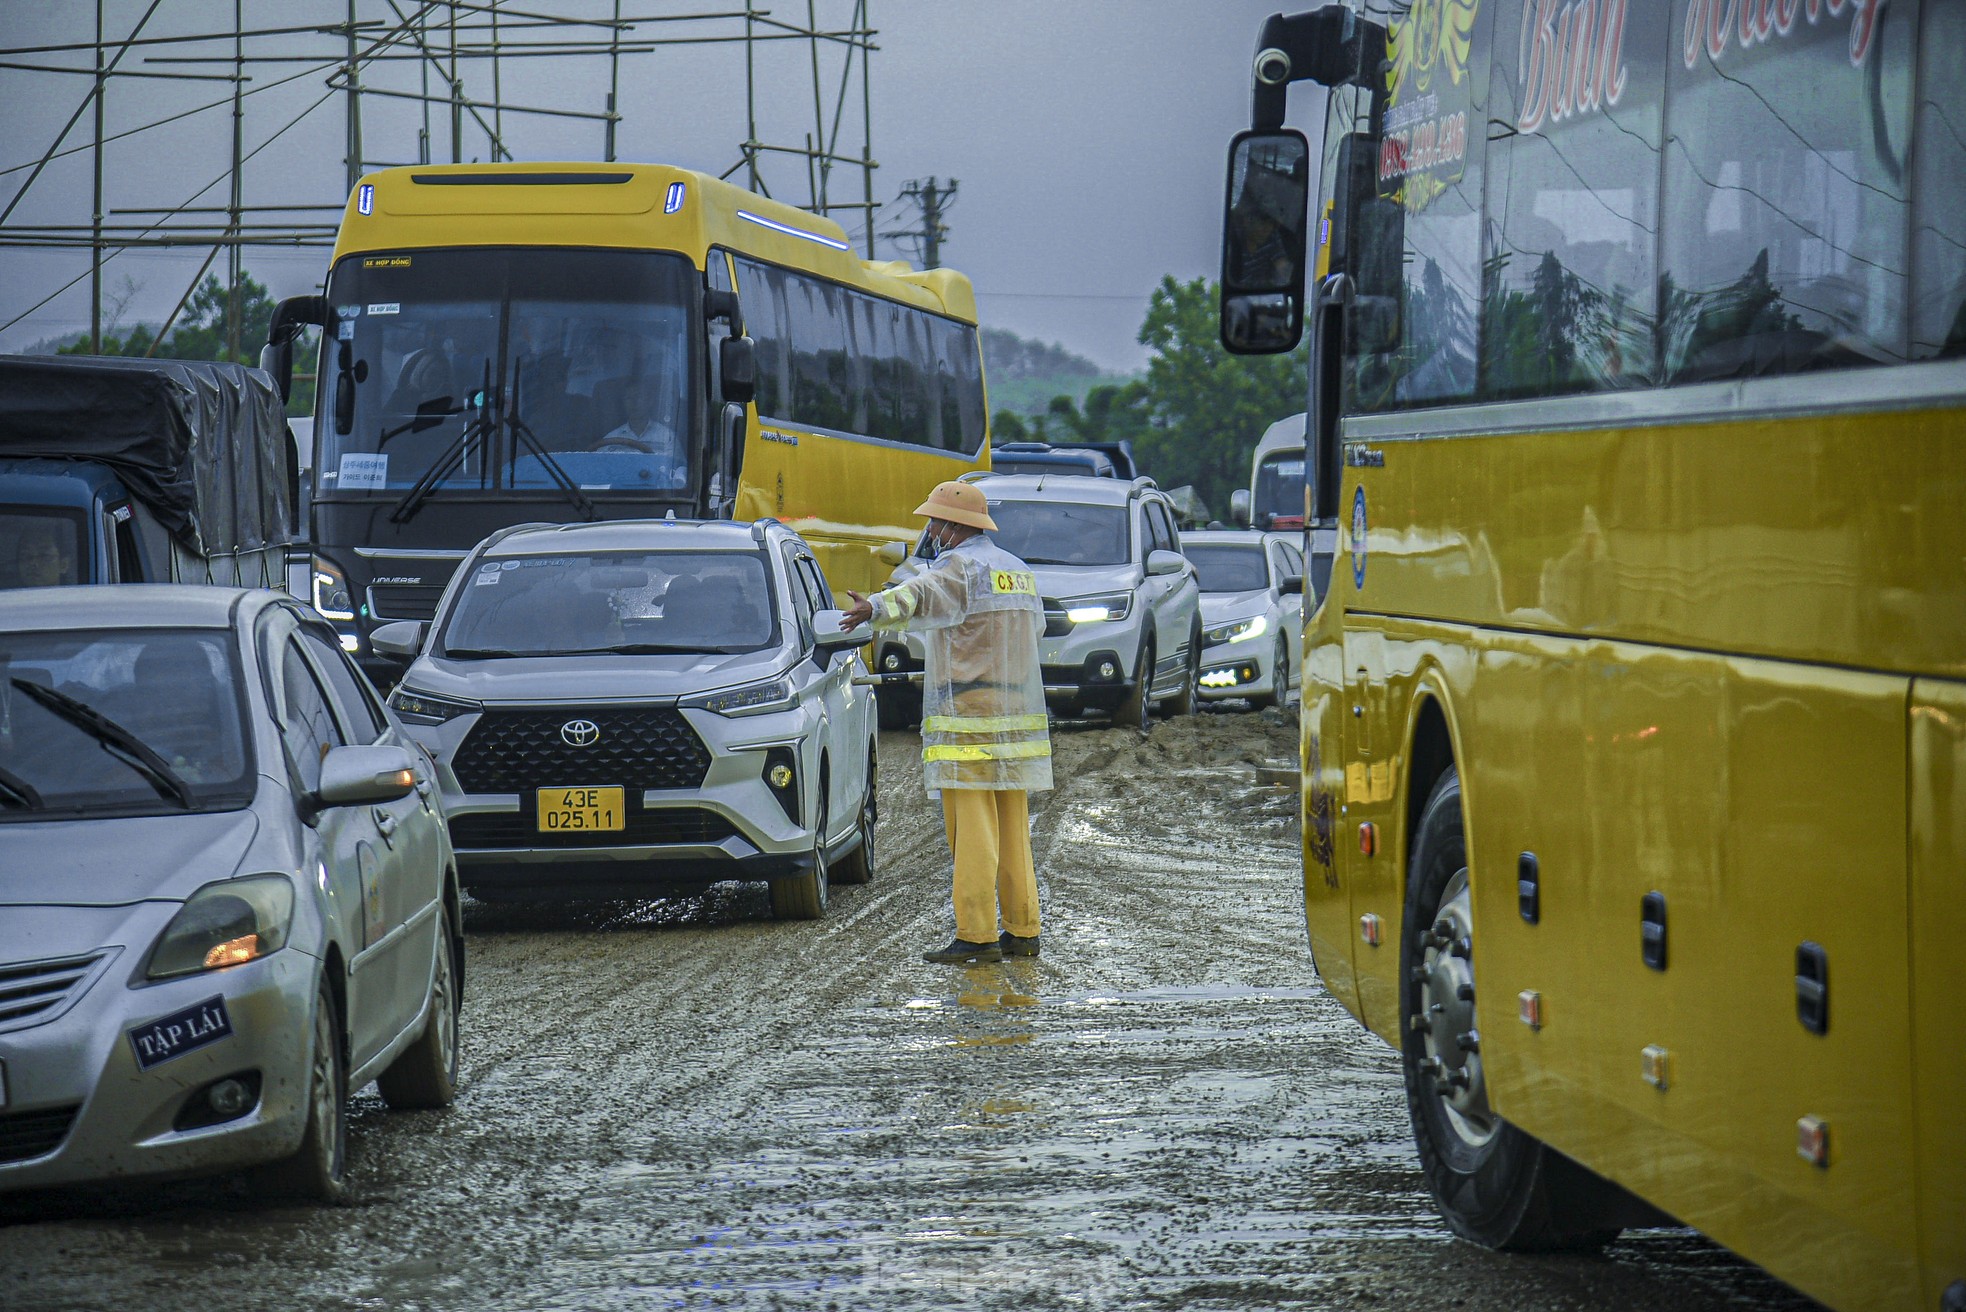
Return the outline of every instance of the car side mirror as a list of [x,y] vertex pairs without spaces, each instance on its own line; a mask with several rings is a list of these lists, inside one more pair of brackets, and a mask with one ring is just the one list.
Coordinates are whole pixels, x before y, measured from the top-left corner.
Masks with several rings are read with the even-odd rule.
[[345,806],[383,803],[398,800],[408,795],[416,785],[416,759],[407,749],[394,746],[339,746],[331,749],[322,760],[319,784],[309,799],[317,810]]
[[1232,491],[1230,505],[1230,515],[1233,522],[1242,527],[1249,527],[1251,522],[1251,499],[1249,489],[1239,488]]
[[905,542],[889,542],[884,544],[877,550],[876,555],[881,562],[891,566],[898,566],[904,562],[909,554],[910,544]]
[[420,653],[423,643],[425,627],[423,621],[392,621],[380,626],[370,634],[370,647],[379,654],[405,661],[413,660]]
[[1146,561],[1146,573],[1151,576],[1164,576],[1182,573],[1187,567],[1188,563],[1185,557],[1178,552],[1166,549],[1157,549],[1150,552]]
[[1279,592],[1285,595],[1304,595],[1304,579],[1300,576],[1286,576],[1280,581]]
[[813,623],[815,644],[820,652],[829,655],[835,651],[848,650],[863,646],[872,640],[873,633],[872,626],[864,623],[850,628],[843,628],[844,611],[832,609],[815,612]]
[[755,343],[749,336],[728,337],[721,341],[719,361],[722,397],[727,403],[748,404],[755,399],[757,377]]

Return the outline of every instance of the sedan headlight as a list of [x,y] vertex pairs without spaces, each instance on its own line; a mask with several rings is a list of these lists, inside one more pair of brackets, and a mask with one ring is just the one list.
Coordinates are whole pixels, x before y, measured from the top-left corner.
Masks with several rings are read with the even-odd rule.
[[441,697],[400,686],[390,695],[389,704],[406,723],[431,725],[440,724],[463,715],[480,712],[483,706],[477,702]]
[[1209,644],[1233,643],[1260,637],[1268,631],[1268,622],[1266,614],[1229,622],[1207,631],[1204,640]]
[[1063,602],[1067,618],[1075,624],[1081,623],[1122,620],[1129,615],[1133,598],[1129,591],[1068,599]]
[[796,703],[796,694],[789,680],[782,678],[774,681],[746,685],[685,699],[681,704],[684,708],[705,710],[724,716],[747,716],[791,709]]
[[286,945],[296,900],[291,882],[285,875],[263,875],[217,882],[202,887],[187,900],[163,931],[150,955],[146,978],[158,980],[241,964],[266,956]]
[[355,619],[354,603],[344,573],[333,563],[317,556],[312,562],[312,600],[314,608],[324,617],[331,620],[351,621]]

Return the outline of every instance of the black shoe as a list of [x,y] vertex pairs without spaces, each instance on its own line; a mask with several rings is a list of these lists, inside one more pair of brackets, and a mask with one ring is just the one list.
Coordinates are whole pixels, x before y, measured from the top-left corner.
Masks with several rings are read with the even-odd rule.
[[1003,957],[1037,957],[1040,953],[1040,939],[1039,935],[1021,936],[1005,931],[1000,935],[999,946]]
[[947,947],[922,954],[922,959],[927,962],[939,964],[968,964],[1000,962],[1005,954],[997,942],[979,943],[954,938]]

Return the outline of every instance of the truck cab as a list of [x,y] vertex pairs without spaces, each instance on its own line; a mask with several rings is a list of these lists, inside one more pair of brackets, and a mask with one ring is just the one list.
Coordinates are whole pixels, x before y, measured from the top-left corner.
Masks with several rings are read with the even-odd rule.
[[169,549],[163,530],[150,518],[113,473],[102,467],[72,462],[31,459],[0,459],[0,588],[52,585],[155,581],[166,576],[151,567]]

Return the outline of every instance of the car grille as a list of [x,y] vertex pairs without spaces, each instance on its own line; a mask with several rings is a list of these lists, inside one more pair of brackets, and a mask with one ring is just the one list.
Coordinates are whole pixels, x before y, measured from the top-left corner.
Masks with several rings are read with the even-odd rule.
[[1063,603],[1056,598],[1042,598],[1045,620],[1044,637],[1059,637],[1070,633],[1074,626],[1068,617]]
[[375,585],[368,589],[370,614],[376,620],[429,620],[434,618],[445,585],[434,585]]
[[64,1140],[79,1110],[79,1104],[54,1109],[0,1114],[0,1163],[12,1163],[39,1157],[54,1151]]
[[[642,790],[700,787],[711,762],[710,752],[679,711],[670,706],[485,712],[458,749],[452,764],[460,785],[469,793],[511,793],[551,787],[622,786],[632,794]],[[587,746],[572,746],[562,737],[561,727],[579,719],[589,721],[599,728],[599,737]]]
[[20,1028],[51,1019],[85,983],[102,954],[95,953],[83,956],[0,966],[0,1030]]
[[461,815],[449,821],[453,845],[460,850],[491,849],[569,849],[668,844],[715,844],[735,834],[735,826],[720,813],[694,808],[666,808],[643,811],[629,809],[623,830],[608,832],[540,832],[537,827],[536,812],[529,801],[520,812]]

